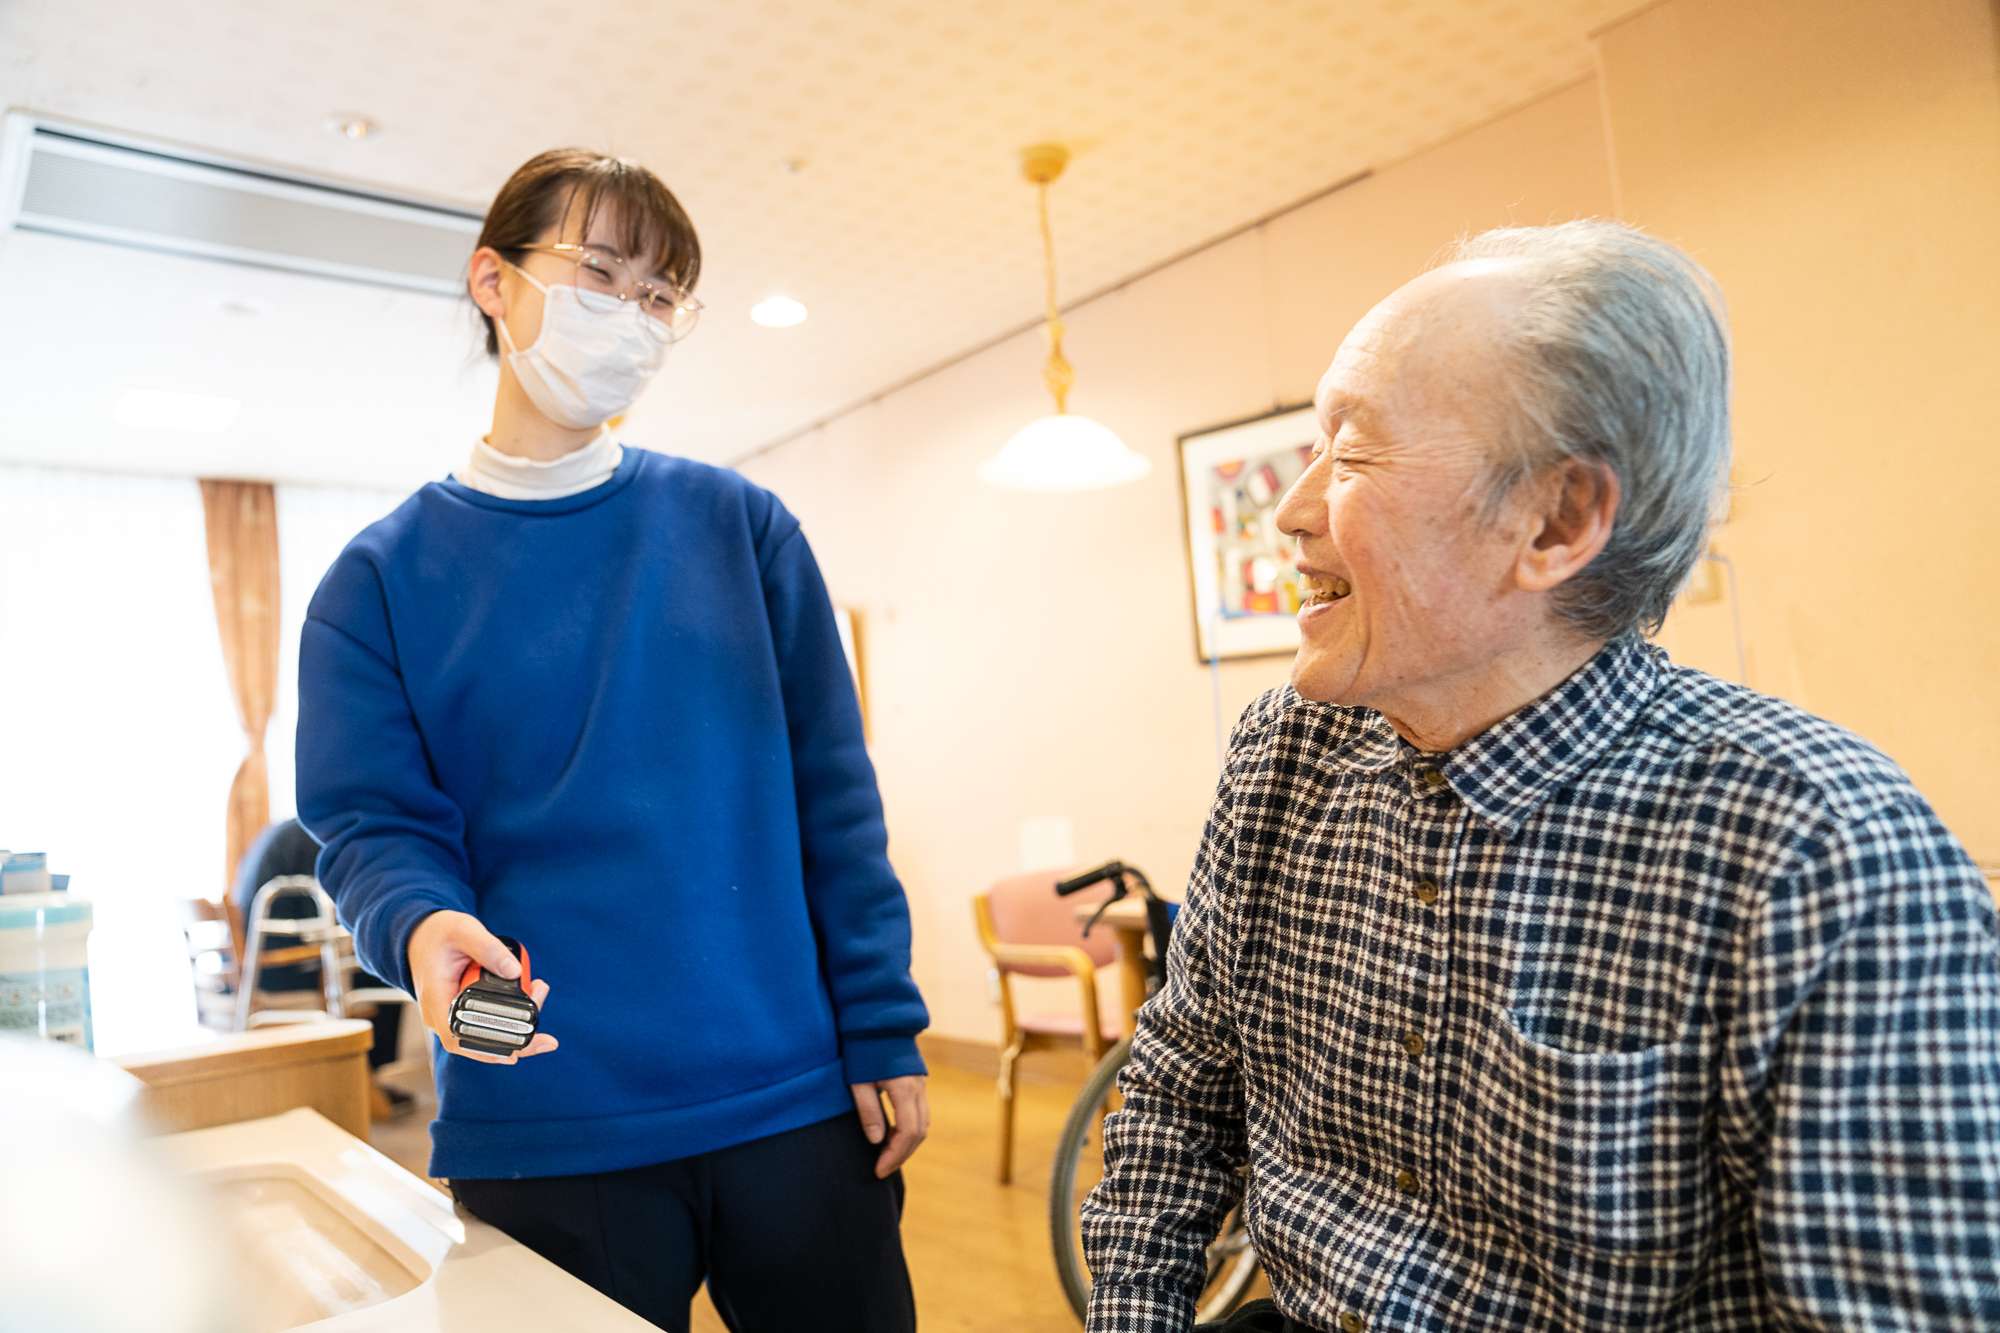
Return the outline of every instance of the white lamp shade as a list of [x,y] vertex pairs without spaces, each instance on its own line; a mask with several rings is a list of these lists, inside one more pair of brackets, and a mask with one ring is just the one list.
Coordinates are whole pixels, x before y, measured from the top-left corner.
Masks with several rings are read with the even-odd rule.
[[1143,477],[1153,469],[1150,460],[1128,448],[1114,432],[1090,418],[1064,413],[1035,420],[1017,432],[996,455],[980,464],[976,472],[980,481],[1000,488],[1039,491],[1077,491],[1114,486]]

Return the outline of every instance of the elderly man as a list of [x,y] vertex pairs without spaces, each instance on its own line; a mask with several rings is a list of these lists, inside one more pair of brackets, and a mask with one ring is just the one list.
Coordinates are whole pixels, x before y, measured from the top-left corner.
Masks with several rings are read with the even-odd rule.
[[1145,1008],[1105,1141],[1106,1175],[1083,1212],[1093,1332],[1187,1329],[1209,1239],[1240,1196],[1276,1302],[1246,1327],[1326,1330],[2000,1328],[2000,994],[1994,906],[1974,866],[1903,773],[1861,739],[1786,704],[1678,666],[1646,644],[1699,555],[1728,470],[1728,349],[1709,278],[1678,250],[1609,222],[1487,232],[1379,305],[1347,337],[1316,396],[1323,439],[1279,513],[1313,587],[1291,685],[1263,696],[1241,718],[1173,942],[1167,987]]

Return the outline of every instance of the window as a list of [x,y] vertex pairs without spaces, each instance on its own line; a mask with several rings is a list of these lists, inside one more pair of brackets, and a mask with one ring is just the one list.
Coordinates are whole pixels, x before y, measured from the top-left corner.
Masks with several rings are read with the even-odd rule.
[[[112,1054],[187,1041],[194,1029],[194,1009],[176,903],[182,898],[218,895],[224,874],[226,794],[245,747],[220,653],[209,582],[201,495],[196,481],[0,465],[0,847],[48,853],[51,870],[72,875],[72,890],[93,902],[92,995],[98,1050]],[[347,539],[401,499],[387,492],[278,488],[282,587],[281,684],[267,740],[274,819],[291,815],[297,637],[311,589]]]

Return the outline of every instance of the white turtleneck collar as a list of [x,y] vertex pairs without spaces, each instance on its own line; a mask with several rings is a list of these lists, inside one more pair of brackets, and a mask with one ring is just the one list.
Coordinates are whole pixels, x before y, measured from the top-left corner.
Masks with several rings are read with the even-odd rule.
[[608,429],[585,446],[553,461],[538,461],[501,453],[483,440],[476,441],[468,462],[453,475],[459,482],[475,490],[509,500],[553,500],[577,494],[608,481],[622,461],[622,448]]

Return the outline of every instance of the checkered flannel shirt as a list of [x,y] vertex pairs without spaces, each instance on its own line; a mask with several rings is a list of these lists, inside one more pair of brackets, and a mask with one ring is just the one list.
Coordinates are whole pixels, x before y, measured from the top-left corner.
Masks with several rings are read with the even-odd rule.
[[1621,640],[1549,695],[1447,754],[1418,753],[1370,711],[1305,702],[1286,687],[1256,701],[1240,721],[1170,952],[1169,983],[1143,1010],[1119,1111],[1105,1125],[1106,1176],[1083,1210],[1093,1332],[1188,1329],[1207,1242],[1239,1195],[1280,1307],[1319,1330],[2000,1328],[2000,992],[1994,903],[1974,865],[1897,767],[1855,736],[1780,702],[1671,664],[1658,650]]

